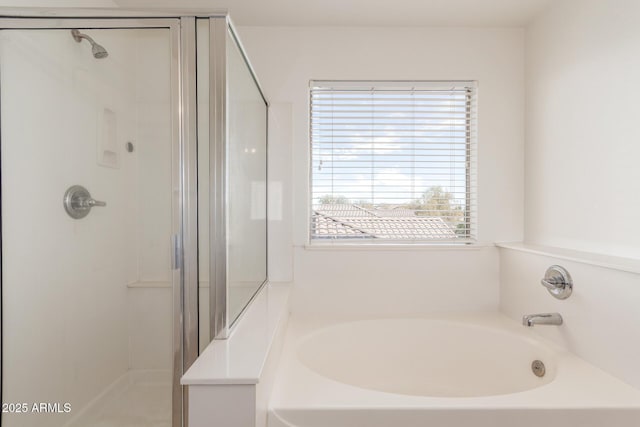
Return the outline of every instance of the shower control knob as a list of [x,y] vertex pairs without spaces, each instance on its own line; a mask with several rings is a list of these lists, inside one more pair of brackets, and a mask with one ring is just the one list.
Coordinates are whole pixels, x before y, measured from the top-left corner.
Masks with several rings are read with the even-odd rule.
[[66,211],[69,216],[75,219],[81,219],[88,215],[92,207],[102,207],[106,206],[106,202],[96,200],[91,197],[91,195],[87,189],[79,185],[75,185],[66,190],[63,200],[63,204]]

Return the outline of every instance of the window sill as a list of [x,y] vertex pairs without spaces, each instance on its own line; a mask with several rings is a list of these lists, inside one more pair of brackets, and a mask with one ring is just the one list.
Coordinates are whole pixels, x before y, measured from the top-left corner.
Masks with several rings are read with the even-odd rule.
[[491,247],[495,247],[494,243],[475,242],[477,243],[457,243],[439,244],[435,243],[413,244],[360,244],[338,243],[310,243],[300,247],[309,251],[476,251]]

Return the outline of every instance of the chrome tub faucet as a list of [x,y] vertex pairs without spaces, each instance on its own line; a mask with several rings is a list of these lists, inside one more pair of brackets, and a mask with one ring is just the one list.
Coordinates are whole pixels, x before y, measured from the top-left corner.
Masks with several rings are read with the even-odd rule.
[[563,320],[562,316],[558,313],[540,313],[538,314],[523,315],[522,322],[524,326],[531,327],[537,324],[540,325],[563,325]]

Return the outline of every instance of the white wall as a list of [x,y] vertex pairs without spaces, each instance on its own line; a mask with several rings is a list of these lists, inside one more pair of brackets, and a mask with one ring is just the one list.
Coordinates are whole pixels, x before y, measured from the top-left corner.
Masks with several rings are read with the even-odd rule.
[[640,62],[638,51],[640,44],[640,2],[633,0],[563,0],[557,2],[528,28],[526,39],[527,90],[526,95],[526,240],[533,243],[628,257],[640,257],[637,228],[637,221],[640,216],[640,170],[637,163],[640,156],[640,129],[637,125],[640,109],[635,88]]
[[[564,319],[563,326],[535,326],[535,331],[565,347],[582,358],[640,389],[640,370],[637,365],[640,358],[640,346],[637,339],[640,322],[638,274],[560,259],[551,255],[544,256],[501,248],[500,260],[501,266],[501,311],[518,322],[523,315],[544,312],[560,312]],[[554,264],[560,264],[568,270],[574,282],[573,294],[566,300],[557,300],[539,283],[547,268]]]
[[[321,311],[325,310],[418,312],[427,310],[490,309],[498,304],[498,254],[491,248],[478,251],[409,251],[393,253],[381,251],[318,251],[305,249],[308,220],[308,85],[310,79],[337,79],[478,80],[479,86],[479,238],[485,242],[522,239],[523,203],[523,33],[520,29],[389,28],[306,28],[240,27],[239,33],[269,99],[276,106],[279,125],[287,124],[286,111],[291,110],[291,132],[281,128],[280,139],[270,139],[270,171],[272,183],[283,182],[282,210],[292,212],[293,228],[278,226],[278,234],[270,234],[271,249],[280,248],[270,253],[270,278],[275,281],[295,279],[294,311]],[[291,259],[290,245],[294,245],[293,266]],[[390,293],[397,299],[393,304],[389,300]],[[279,169],[271,174],[275,164]]]
[[[637,338],[640,323],[638,274],[560,259],[553,255],[559,252],[548,246],[588,252],[577,256],[591,259],[603,255],[633,258],[640,259],[637,220],[640,216],[640,143],[640,131],[637,126],[640,109],[634,87],[640,65],[638,50],[640,43],[640,3],[634,0],[558,0],[528,27],[526,34],[526,145],[525,238],[528,243],[546,245],[549,256],[501,249],[501,310],[516,320],[529,313],[559,311],[566,322],[560,327],[535,327],[538,332],[566,346],[574,353],[636,387],[640,387],[640,371],[637,366],[640,354]],[[560,264],[568,269],[575,282],[573,295],[565,301],[554,300],[538,282],[551,264]],[[615,263],[633,264],[632,260],[610,260]]]

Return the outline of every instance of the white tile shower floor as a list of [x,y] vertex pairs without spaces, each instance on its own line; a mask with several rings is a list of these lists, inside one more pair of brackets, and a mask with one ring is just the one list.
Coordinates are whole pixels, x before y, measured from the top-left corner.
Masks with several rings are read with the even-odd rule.
[[73,420],[67,426],[69,427],[171,427],[171,373],[167,371],[130,371],[110,387],[105,393],[95,400]]

